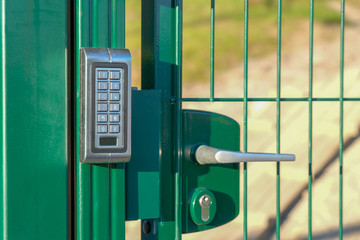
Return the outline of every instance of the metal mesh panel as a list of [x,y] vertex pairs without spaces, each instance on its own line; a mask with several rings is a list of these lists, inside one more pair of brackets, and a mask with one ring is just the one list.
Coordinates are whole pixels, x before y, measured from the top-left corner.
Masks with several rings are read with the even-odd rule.
[[[308,148],[307,169],[302,169],[307,172],[308,180],[306,189],[302,189],[300,194],[307,190],[308,196],[308,239],[312,239],[312,227],[313,221],[312,217],[313,209],[312,203],[313,197],[313,181],[321,175],[321,172],[313,172],[313,156],[313,136],[314,104],[321,103],[337,103],[338,109],[333,109],[334,114],[339,114],[338,130],[339,134],[338,156],[339,162],[338,188],[339,204],[338,209],[339,213],[338,226],[339,230],[338,235],[341,240],[343,236],[343,178],[345,174],[343,170],[344,136],[344,106],[346,102],[360,102],[360,97],[344,97],[344,50],[345,16],[345,0],[340,1],[341,8],[340,13],[340,59],[339,66],[340,68],[339,97],[314,97],[313,91],[314,51],[314,0],[309,0],[310,10],[308,23],[309,25],[309,44],[308,89],[308,96],[304,97],[282,97],[281,87],[282,75],[282,5],[282,0],[277,0],[277,55],[276,62],[272,63],[277,65],[276,97],[249,97],[248,92],[250,79],[248,75],[249,69],[249,8],[249,0],[244,0],[244,54],[243,61],[244,65],[243,82],[243,97],[215,97],[215,79],[214,74],[215,64],[215,55],[214,51],[215,47],[215,1],[212,0],[210,11],[210,44],[209,48],[210,60],[210,66],[209,97],[181,97],[182,103],[219,103],[224,102],[241,103],[243,106],[242,110],[243,121],[241,125],[243,134],[243,150],[245,153],[248,149],[248,116],[249,112],[248,107],[250,103],[262,103],[267,102],[275,104],[276,118],[276,153],[282,153],[281,144],[281,112],[283,104],[298,104],[302,103],[306,105],[308,110],[308,130],[307,134],[308,140]],[[288,213],[286,208],[281,211],[281,200],[280,196],[281,180],[281,165],[278,161],[276,164],[276,186],[273,192],[276,196],[276,219],[273,225],[269,224],[270,228],[273,226],[276,233],[276,239],[280,239],[280,227],[284,219],[280,218]],[[248,239],[248,228],[247,224],[248,216],[248,195],[250,189],[248,189],[248,165],[244,162],[242,175],[243,183],[243,207],[242,211],[243,217],[243,238]]]

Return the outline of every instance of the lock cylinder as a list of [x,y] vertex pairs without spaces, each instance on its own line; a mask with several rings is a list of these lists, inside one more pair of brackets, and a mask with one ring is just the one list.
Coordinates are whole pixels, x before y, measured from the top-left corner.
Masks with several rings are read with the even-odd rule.
[[216,201],[215,197],[213,193],[207,189],[203,188],[199,188],[195,189],[191,197],[190,204],[190,214],[192,219],[195,224],[200,225],[206,225],[212,222],[216,214]]

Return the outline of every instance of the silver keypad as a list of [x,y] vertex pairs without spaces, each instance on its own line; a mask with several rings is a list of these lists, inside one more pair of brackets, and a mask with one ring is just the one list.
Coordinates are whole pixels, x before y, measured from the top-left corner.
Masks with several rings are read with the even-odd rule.
[[92,164],[105,163],[129,162],[131,154],[131,116],[132,110],[131,66],[132,64],[131,55],[128,49],[114,48],[92,48],[78,48],[79,65],[77,90],[77,94],[78,134],[78,152],[80,162]]

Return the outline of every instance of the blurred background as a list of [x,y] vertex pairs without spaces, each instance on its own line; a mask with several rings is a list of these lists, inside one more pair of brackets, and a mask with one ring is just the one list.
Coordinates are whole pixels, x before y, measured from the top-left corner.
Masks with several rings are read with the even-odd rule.
[[[312,154],[313,185],[312,190],[312,229],[313,239],[338,239],[339,225],[339,172],[340,106],[338,101],[313,102],[313,116],[312,131],[313,135]],[[296,163],[281,163],[281,239],[308,239],[308,229],[309,133],[309,102],[281,102],[281,153],[296,153]],[[244,97],[244,1],[224,0],[215,2],[215,97]],[[248,98],[277,98],[277,0],[249,0],[249,23]],[[310,2],[302,0],[282,0],[281,98],[305,98],[309,96],[309,24]],[[210,97],[210,0],[183,0],[183,97]],[[340,98],[340,0],[315,0],[314,21],[313,98]],[[345,101],[344,109],[343,227],[345,239],[360,239],[360,101]],[[276,163],[250,163],[248,167],[248,220],[248,239],[274,239],[276,208]],[[346,0],[345,21],[344,98],[360,98],[360,0]],[[249,152],[276,152],[276,102],[248,102],[248,135],[247,148]],[[141,1],[126,0],[126,47],[130,49],[133,59],[133,86],[140,88],[141,70]],[[183,235],[183,239],[243,239],[243,211],[241,206],[238,218],[226,225],[209,231],[192,234]],[[198,109],[212,111],[232,117],[239,123],[242,129],[244,119],[243,102],[221,102],[207,103],[184,102],[183,109]],[[127,239],[140,239],[140,222],[128,222],[126,226]],[[240,185],[241,205],[243,201],[243,178],[241,169]],[[243,149],[243,135],[241,131],[241,149]]]

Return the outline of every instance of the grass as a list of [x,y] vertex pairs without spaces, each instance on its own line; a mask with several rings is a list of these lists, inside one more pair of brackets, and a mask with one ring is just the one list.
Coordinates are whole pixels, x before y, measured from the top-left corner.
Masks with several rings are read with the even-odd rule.
[[[210,73],[210,0],[183,0],[183,81],[208,81]],[[219,74],[227,71],[243,60],[244,16],[244,1],[232,0],[215,1],[215,77]],[[276,50],[277,32],[277,4],[276,0],[249,0],[249,57],[261,57]],[[126,46],[131,50],[133,57],[133,75],[136,83],[140,77],[140,49],[141,45],[140,38],[140,20],[141,16],[140,11],[140,1],[128,0],[126,3],[126,11],[127,17]],[[302,21],[308,21],[309,17],[309,1],[301,0],[284,0],[282,8],[282,18],[283,28],[282,35],[285,37],[290,35],[296,31],[296,26]],[[321,24],[339,24],[340,20],[339,12],[329,8],[327,4],[328,0],[315,0],[315,21]],[[347,0],[357,2],[359,0]]]

